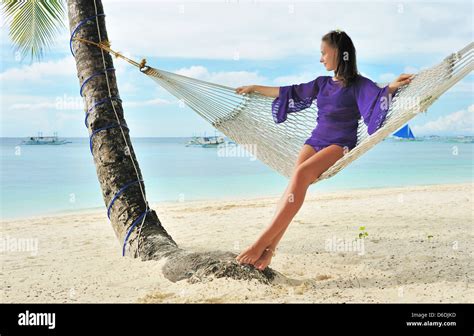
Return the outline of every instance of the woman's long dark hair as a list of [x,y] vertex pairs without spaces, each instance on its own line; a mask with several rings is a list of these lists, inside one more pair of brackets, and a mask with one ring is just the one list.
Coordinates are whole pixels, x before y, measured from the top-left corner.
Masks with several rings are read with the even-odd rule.
[[342,83],[343,87],[350,85],[356,80],[358,73],[356,59],[356,51],[353,43],[350,37],[345,32],[337,30],[333,30],[323,36],[321,41],[324,41],[337,50],[337,65],[335,71],[335,75]]

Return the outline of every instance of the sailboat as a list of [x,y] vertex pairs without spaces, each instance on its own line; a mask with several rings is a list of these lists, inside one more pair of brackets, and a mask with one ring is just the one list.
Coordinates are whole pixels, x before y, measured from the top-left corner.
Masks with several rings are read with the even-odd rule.
[[414,134],[413,133],[408,124],[407,124],[401,128],[396,132],[393,135],[394,139],[400,141],[422,141],[420,140],[415,138]]

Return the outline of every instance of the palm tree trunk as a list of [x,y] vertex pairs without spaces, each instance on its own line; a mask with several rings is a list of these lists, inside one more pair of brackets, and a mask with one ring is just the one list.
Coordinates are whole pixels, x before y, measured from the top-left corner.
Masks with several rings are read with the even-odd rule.
[[[114,99],[98,105],[96,103],[109,97],[109,86],[111,96],[118,97],[119,93],[114,70],[107,71],[107,77],[104,72],[104,58],[106,69],[113,68],[113,61],[111,56],[97,47],[76,41],[73,45],[78,76],[85,102],[85,110],[90,112],[87,118],[87,126],[90,134],[94,133],[92,140],[92,151],[105,205],[109,205],[116,194],[127,184],[132,184],[116,197],[110,210],[110,220],[116,236],[122,244],[132,225],[148,207],[144,199],[145,190],[144,183],[133,183],[134,181],[143,180],[127,128],[121,101]],[[269,270],[263,273],[238,266],[234,260],[235,254],[217,251],[206,253],[189,253],[180,249],[163,227],[155,211],[149,209],[142,227],[141,220],[128,237],[127,255],[146,260],[158,260],[165,257],[169,259],[163,269],[165,276],[173,281],[189,278],[196,281],[211,274],[241,279],[258,279],[267,283],[275,274]],[[104,13],[101,0],[68,0],[68,14],[71,33],[86,18],[92,18],[89,23],[81,26],[74,36],[90,41],[99,42],[99,30],[101,42],[108,40],[104,16],[94,17],[97,13]],[[100,128],[119,124],[126,127],[113,127],[99,131]],[[100,74],[87,81],[93,74]],[[115,112],[112,104],[112,100],[115,105]]]
[[[92,140],[92,148],[97,175],[101,186],[104,201],[107,207],[117,192],[128,183],[138,180],[142,180],[141,172],[132,146],[127,128],[113,127],[96,133]],[[89,81],[84,85],[83,92],[85,103],[85,109],[89,110],[94,104],[109,97],[107,78],[103,72],[104,64],[100,48],[74,41],[73,47],[79,81],[81,85],[93,74],[102,73]],[[112,226],[119,241],[123,242],[126,234],[132,224],[146,209],[146,204],[142,196],[139,183],[134,183],[127,188],[114,202],[110,212]],[[87,120],[87,126],[91,135],[94,130],[111,125],[118,124],[112,104],[115,103],[115,110],[119,116],[121,125],[126,125],[121,100],[112,100],[98,105],[90,111]],[[155,236],[160,238],[161,250],[169,252],[176,250],[177,246],[161,225],[155,211],[151,211],[147,214],[140,236]],[[68,1],[69,20],[71,32],[83,20],[95,15],[94,1],[88,0]],[[100,41],[95,17],[89,23],[82,26],[75,36],[96,42]],[[135,256],[146,257],[147,248],[146,244],[138,249],[138,226],[132,232],[128,240],[128,254]],[[118,97],[119,95],[114,71],[107,71],[107,74],[112,96]],[[98,19],[102,41],[107,40],[104,17]],[[113,68],[113,62],[111,56],[104,52],[106,68]],[[103,13],[102,2],[97,0],[97,13]],[[126,143],[122,135],[122,129],[125,135]],[[144,183],[140,184],[144,192]],[[134,164],[137,169],[138,177],[135,171]]]

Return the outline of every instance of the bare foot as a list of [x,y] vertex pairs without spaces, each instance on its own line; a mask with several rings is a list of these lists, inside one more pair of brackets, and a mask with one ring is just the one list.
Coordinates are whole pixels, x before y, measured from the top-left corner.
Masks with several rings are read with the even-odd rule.
[[269,265],[270,265],[272,257],[273,257],[273,251],[266,248],[260,258],[256,261],[254,265],[258,270],[262,271]]
[[236,259],[240,264],[250,264],[254,265],[254,264],[262,255],[263,254],[266,247],[265,244],[260,244],[256,243],[246,249],[237,256]]

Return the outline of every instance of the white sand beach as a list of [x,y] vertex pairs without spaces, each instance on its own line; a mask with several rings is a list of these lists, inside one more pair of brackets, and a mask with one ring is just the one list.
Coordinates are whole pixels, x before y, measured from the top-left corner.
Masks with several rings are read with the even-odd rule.
[[[172,283],[161,274],[163,262],[145,262],[121,256],[121,244],[116,239],[107,218],[105,209],[1,221],[1,302],[306,302],[474,302],[473,277],[473,183],[362,190],[322,193],[312,190],[301,210],[294,219],[280,245],[271,266],[284,275],[269,286],[257,282],[220,279],[194,284],[183,281]],[[277,199],[268,197],[247,200],[203,201],[160,203],[153,205],[162,223],[180,246],[193,251],[222,250],[238,252],[252,242],[268,223],[273,213]],[[14,244],[30,238],[38,243],[31,245],[28,251],[18,251]],[[358,235],[365,232],[367,236],[359,240]]]

